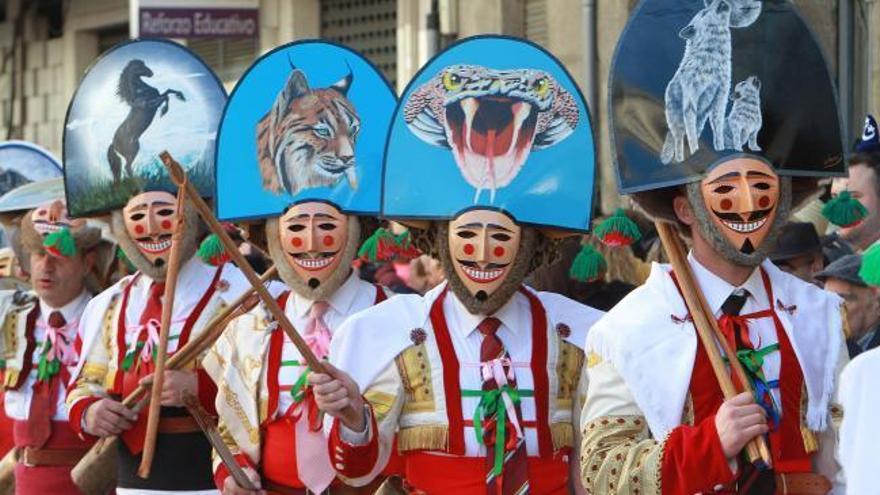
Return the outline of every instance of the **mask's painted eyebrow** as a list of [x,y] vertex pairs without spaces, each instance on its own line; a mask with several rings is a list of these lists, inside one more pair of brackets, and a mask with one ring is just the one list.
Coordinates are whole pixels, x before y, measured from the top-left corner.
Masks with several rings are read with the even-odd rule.
[[739,171],[733,171],[716,178],[708,183],[710,185],[715,183],[721,181],[738,177],[741,175]]
[[763,172],[757,171],[750,171],[747,173],[747,177],[756,177],[769,178],[773,178],[775,177],[771,175]]
[[489,229],[501,230],[509,233],[513,233],[513,230],[498,224],[491,223],[485,224],[478,222],[472,222],[472,223],[461,225],[455,228],[458,229],[477,229],[485,227]]

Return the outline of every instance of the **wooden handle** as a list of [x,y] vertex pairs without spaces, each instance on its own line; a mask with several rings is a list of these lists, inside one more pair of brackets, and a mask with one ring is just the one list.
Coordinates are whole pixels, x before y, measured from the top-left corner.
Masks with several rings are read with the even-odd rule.
[[267,309],[277,323],[295,346],[312,371],[320,373],[326,373],[326,369],[321,361],[315,355],[295,329],[276,300],[260,282],[256,273],[238,249],[236,245],[214,215],[210,207],[205,203],[200,194],[186,179],[186,175],[179,163],[174,160],[168,152],[164,151],[160,155],[163,165],[169,170],[169,175],[186,194],[202,218],[208,225],[211,231],[217,235],[229,255],[254,288]]
[[[244,292],[234,301],[209,321],[205,329],[189,341],[169,358],[166,364],[166,369],[180,369],[196,359],[218,339],[231,321],[252,309],[260,300],[254,297],[255,290],[251,288]],[[99,439],[89,450],[72,471],[75,484],[85,493],[90,494],[105,495],[112,483],[103,483],[108,473],[115,473],[115,469],[107,470],[101,468],[105,458],[110,455],[115,456],[115,445],[118,440],[118,436],[110,436]],[[137,412],[145,405],[148,398],[141,398],[150,386],[138,385],[121,403]],[[262,275],[261,280],[264,284],[276,275],[277,269],[273,266]],[[92,488],[96,483],[98,488]]]
[[184,207],[186,200],[186,195],[184,191],[187,180],[178,188],[177,198],[176,226],[172,234],[169,257],[166,272],[160,328],[154,368],[142,457],[137,475],[145,479],[149,477],[154,456],[160,416],[162,390],[164,385],[164,373],[166,369],[167,349],[174,304],[178,275],[181,262],[181,248],[185,226],[184,215]]
[[[752,392],[750,382],[735,353],[720,330],[712,312],[708,309],[708,305],[702,292],[697,286],[692,274],[681,240],[671,224],[657,221],[655,225],[661,241],[675,273],[698,335],[705,349],[725,399],[735,396],[738,392],[732,381],[718,347],[719,342],[727,356],[731,356],[728,363],[740,382],[746,390]],[[772,458],[764,436],[758,436],[747,444],[746,451],[750,462],[761,460],[768,466],[772,466]]]
[[206,412],[199,402],[198,398],[186,392],[182,401],[190,414],[196,421],[199,426],[227,469],[227,471],[233,478],[239,487],[248,490],[254,491],[258,490],[242,468],[236,461],[232,453],[229,448],[223,440],[212,417]]

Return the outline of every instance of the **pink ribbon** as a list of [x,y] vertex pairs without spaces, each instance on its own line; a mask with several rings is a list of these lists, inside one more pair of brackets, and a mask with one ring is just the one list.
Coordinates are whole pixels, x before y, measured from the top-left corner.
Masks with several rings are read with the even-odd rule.
[[[161,324],[158,320],[151,318],[143,325],[139,325],[127,327],[128,334],[135,336],[127,348],[126,355],[136,352],[141,331],[147,331],[147,336],[140,354],[142,362],[151,362],[154,346],[158,345]],[[171,325],[185,321],[185,318],[171,321]]]
[[46,357],[48,362],[53,362],[57,357],[64,366],[72,366],[77,363],[78,358],[77,354],[73,348],[69,343],[65,332],[69,329],[78,327],[78,320],[58,328],[52,327],[47,324],[42,322],[38,322],[37,326],[45,330],[44,351],[48,345]]
[[[507,412],[507,416],[511,422],[516,432],[518,439],[524,438],[523,432],[516,412],[515,405],[504,387],[514,381],[515,376],[509,358],[504,357],[491,360],[483,363],[481,371],[483,381],[494,380],[499,390],[501,390],[501,397],[505,404],[505,408]],[[507,366],[507,371],[504,370],[505,366]]]
[[309,348],[314,352],[318,359],[325,359],[329,354],[330,344],[332,337],[330,330],[324,322],[323,317],[327,308],[327,304],[322,302],[315,302],[305,328],[305,335],[304,339]]

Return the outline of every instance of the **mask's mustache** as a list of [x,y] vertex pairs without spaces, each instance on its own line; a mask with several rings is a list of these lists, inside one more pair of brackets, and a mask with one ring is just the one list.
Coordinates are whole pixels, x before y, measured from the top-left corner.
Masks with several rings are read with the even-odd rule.
[[768,216],[773,210],[771,209],[758,210],[748,213],[748,218],[744,219],[742,214],[738,213],[720,212],[713,209],[712,212],[720,219],[732,222],[750,222],[759,220]]
[[484,270],[500,269],[509,266],[510,263],[489,263],[484,266],[480,266],[478,263],[473,261],[457,260],[461,265]]

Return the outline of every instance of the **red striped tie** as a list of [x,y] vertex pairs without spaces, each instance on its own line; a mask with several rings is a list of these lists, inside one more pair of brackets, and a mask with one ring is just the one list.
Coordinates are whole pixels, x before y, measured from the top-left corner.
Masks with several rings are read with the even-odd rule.
[[[495,463],[495,456],[494,452],[496,428],[493,411],[492,416],[485,418],[483,438],[487,454],[486,458],[488,471],[487,478],[487,495],[511,495],[528,493],[528,471],[526,446],[524,438],[516,438],[516,432],[509,418],[506,422],[505,455],[501,476],[495,476],[493,470]],[[491,317],[485,319],[477,326],[483,337],[481,345],[480,361],[484,363],[500,359],[508,361],[504,366],[504,373],[509,376],[513,376],[510,372],[509,356],[497,334],[501,321],[496,318]],[[485,391],[493,390],[498,388],[498,383],[492,378],[485,379],[481,388]],[[520,424],[522,424],[522,414],[518,404],[515,409]],[[515,376],[509,383],[511,387],[516,388]]]

